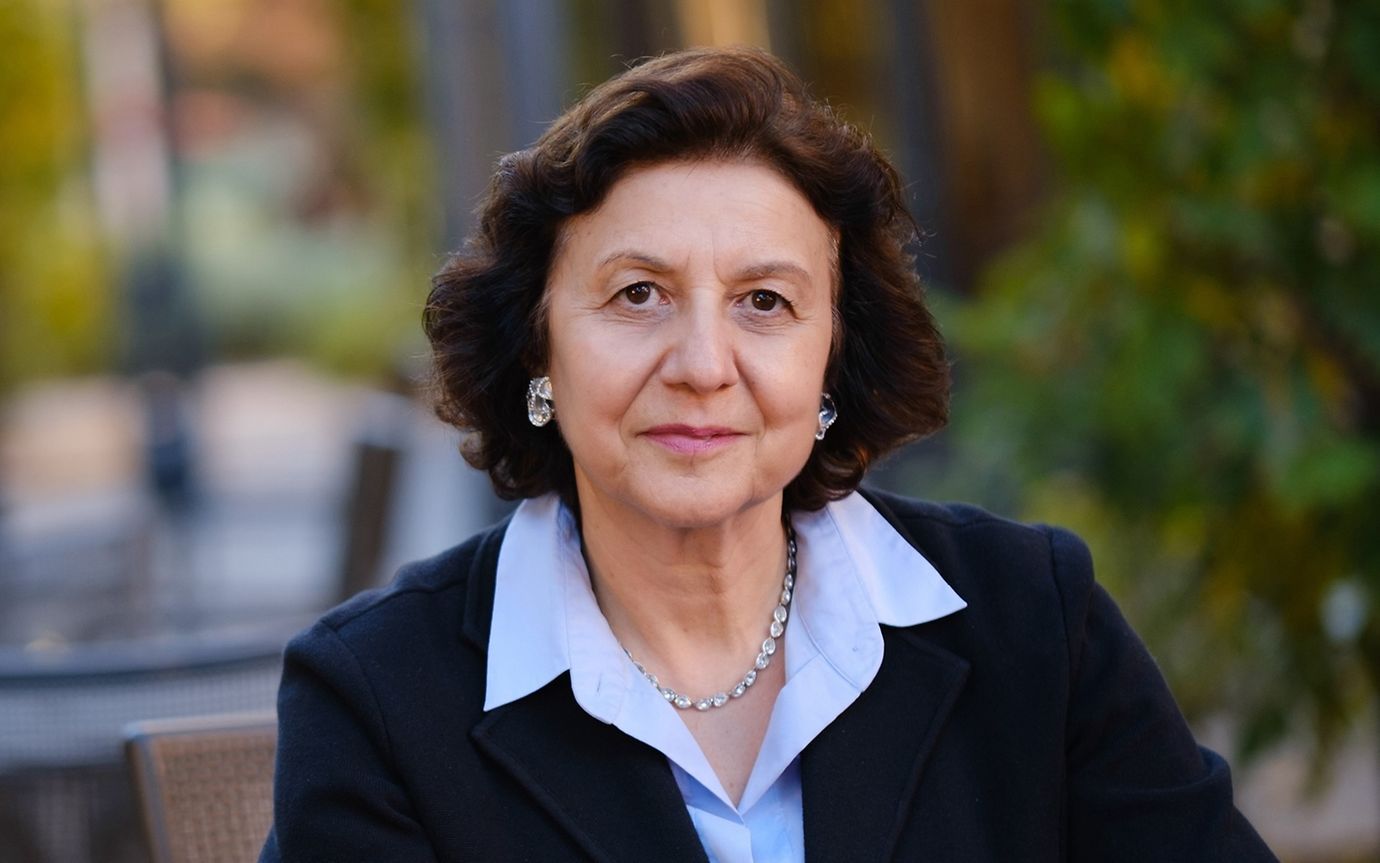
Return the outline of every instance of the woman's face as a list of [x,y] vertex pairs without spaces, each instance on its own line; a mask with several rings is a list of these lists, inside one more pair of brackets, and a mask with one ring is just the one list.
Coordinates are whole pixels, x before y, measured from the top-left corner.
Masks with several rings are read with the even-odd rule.
[[802,195],[775,171],[754,163],[687,160],[635,169],[614,184],[600,207],[565,223],[547,284],[551,379],[557,422],[571,452],[582,509],[595,506],[677,527],[708,527],[776,496],[800,471],[811,452],[831,340],[835,257],[833,234]]

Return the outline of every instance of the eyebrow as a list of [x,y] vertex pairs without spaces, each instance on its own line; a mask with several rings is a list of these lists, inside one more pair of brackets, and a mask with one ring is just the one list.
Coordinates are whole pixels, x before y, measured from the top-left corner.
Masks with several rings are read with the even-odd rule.
[[615,263],[632,263],[637,264],[657,272],[665,272],[672,269],[670,263],[663,259],[655,256],[633,250],[622,249],[614,251],[605,256],[598,262],[597,269],[601,270]]
[[[752,264],[735,274],[738,281],[753,281],[776,277],[794,278],[808,284],[810,280],[809,272],[803,267],[793,262],[784,260],[774,260]],[[640,251],[624,249],[612,252],[600,259],[597,269],[602,269],[616,263],[630,263],[639,265],[655,272],[667,272],[673,269],[672,265],[664,259]]]
[[805,284],[810,284],[810,275],[806,269],[795,263],[788,261],[768,261],[749,266],[737,274],[741,280],[748,281],[758,280],[776,277],[792,277]]

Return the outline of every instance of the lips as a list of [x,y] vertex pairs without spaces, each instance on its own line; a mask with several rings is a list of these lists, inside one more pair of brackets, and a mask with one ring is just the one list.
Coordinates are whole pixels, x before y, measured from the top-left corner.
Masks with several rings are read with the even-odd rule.
[[673,453],[692,455],[712,453],[730,445],[743,437],[742,433],[729,428],[709,426],[694,426],[679,424],[666,424],[653,427],[642,434],[650,440]]

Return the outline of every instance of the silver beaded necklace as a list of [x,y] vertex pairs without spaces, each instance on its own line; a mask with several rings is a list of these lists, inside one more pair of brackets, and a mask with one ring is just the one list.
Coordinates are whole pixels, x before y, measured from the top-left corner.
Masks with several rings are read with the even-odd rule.
[[665,700],[682,711],[693,707],[697,710],[703,711],[724,706],[729,700],[742,697],[756,681],[759,672],[768,667],[777,649],[776,639],[782,637],[792,598],[796,571],[796,542],[794,532],[790,522],[786,521],[788,561],[779,602],[773,611],[767,638],[763,642],[753,665],[731,689],[696,699],[661,685],[657,677],[649,671],[624,647],[624,652],[637,670],[661,695]]

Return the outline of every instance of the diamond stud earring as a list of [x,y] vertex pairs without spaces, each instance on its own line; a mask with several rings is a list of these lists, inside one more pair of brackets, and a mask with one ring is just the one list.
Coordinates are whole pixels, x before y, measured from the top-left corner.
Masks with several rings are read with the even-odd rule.
[[549,376],[541,376],[530,379],[527,391],[527,409],[529,422],[534,426],[539,427],[545,426],[553,418],[555,410],[552,398],[551,382]]
[[821,404],[818,417],[818,426],[815,435],[816,440],[822,440],[828,430],[836,421],[838,417],[838,413],[832,397],[829,393],[822,393]]

